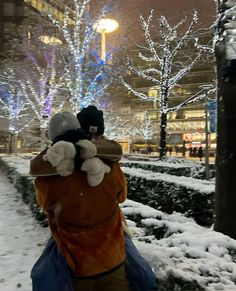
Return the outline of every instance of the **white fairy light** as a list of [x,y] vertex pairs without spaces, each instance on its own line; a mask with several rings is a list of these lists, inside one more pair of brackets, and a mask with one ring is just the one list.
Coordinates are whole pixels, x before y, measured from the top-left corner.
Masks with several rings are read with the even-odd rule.
[[[29,104],[26,99],[20,87],[13,83],[2,83],[3,89],[1,90],[0,99],[0,103],[2,104],[2,108],[1,109],[6,111],[7,112],[5,116],[2,116],[9,119],[9,126],[8,128],[11,133],[17,134],[21,131],[26,127],[28,126],[32,119],[33,118],[28,115],[24,114],[26,110],[30,109],[29,108]],[[11,68],[10,68],[5,72],[5,76],[8,77],[9,75],[14,78],[16,78],[15,71]]]
[[[66,70],[66,81],[65,83],[70,93],[70,101],[74,112],[78,112],[85,106],[91,104],[98,94],[103,92],[107,87],[108,83],[110,84],[110,81],[105,82],[101,82],[100,76],[106,77],[100,71],[100,69],[106,69],[101,62],[97,62],[97,71],[91,76],[87,71],[89,70],[88,65],[89,52],[97,34],[95,27],[104,16],[107,10],[103,9],[98,19],[93,21],[89,19],[88,10],[88,5],[91,0],[74,0],[74,10],[70,12],[68,7],[65,8],[64,18],[63,23],[58,22],[51,14],[47,15],[63,34],[66,45],[68,49],[69,57],[69,61]],[[73,25],[71,25],[69,19],[72,19]],[[100,82],[97,82],[99,78]]]
[[189,62],[181,60],[178,55],[183,49],[184,46],[189,40],[194,28],[198,21],[197,13],[194,12],[192,19],[184,34],[180,36],[178,36],[179,29],[187,19],[185,18],[174,26],[172,27],[164,16],[161,16],[159,21],[160,31],[160,36],[157,43],[157,36],[152,36],[151,32],[153,27],[152,21],[153,19],[153,9],[148,18],[140,17],[141,22],[141,26],[144,32],[146,46],[136,45],[140,50],[138,57],[143,61],[147,62],[149,66],[143,67],[134,66],[128,58],[128,66],[129,72],[140,78],[153,84],[152,87],[156,87],[159,88],[159,94],[151,97],[142,90],[135,88],[125,80],[121,78],[121,82],[125,88],[131,92],[141,100],[150,101],[156,104],[158,103],[161,116],[160,133],[160,145],[161,155],[165,156],[167,118],[167,114],[174,109],[177,110],[201,98],[200,92],[196,94],[193,98],[189,98],[173,108],[169,106],[169,100],[170,90],[174,88],[178,83],[193,67],[197,63],[201,56],[202,52],[208,52],[212,51],[199,45],[197,40],[195,38],[195,44],[196,54],[194,58],[189,58]]

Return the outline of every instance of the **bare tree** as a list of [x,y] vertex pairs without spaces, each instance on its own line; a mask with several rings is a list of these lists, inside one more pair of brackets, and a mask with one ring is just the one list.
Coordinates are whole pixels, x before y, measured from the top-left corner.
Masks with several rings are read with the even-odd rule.
[[104,112],[105,130],[105,136],[106,136],[110,139],[112,139],[117,140],[117,139],[121,140],[124,134],[127,134],[129,130],[127,127],[127,120],[122,115],[114,113],[115,112],[110,113],[106,111]]
[[[18,81],[25,98],[30,105],[36,117],[39,121],[41,136],[41,148],[43,148],[46,140],[45,130],[52,115],[61,110],[64,104],[66,97],[66,93],[62,94],[63,85],[65,74],[60,66],[60,62],[57,57],[56,51],[54,46],[49,46],[42,51],[41,60],[40,62],[35,55],[29,50],[25,51],[27,58],[28,62],[25,63],[25,67],[21,68],[21,72],[22,76]],[[29,74],[27,69],[29,67],[33,68]]]
[[[66,71],[64,67],[62,56],[62,43],[57,37],[51,37],[55,31],[55,27],[46,18],[34,13],[30,13],[29,17],[18,27],[18,32],[21,40],[13,38],[11,42],[11,47],[15,50],[10,52],[6,61],[6,64],[2,70],[3,72],[7,66],[11,68],[18,77],[14,80],[17,86],[21,91],[27,103],[30,105],[32,113],[39,122],[41,147],[42,149],[47,141],[45,130],[52,115],[61,110],[64,105],[65,100],[68,98],[68,90],[65,86]],[[47,28],[47,33],[44,32]],[[34,25],[32,28],[32,22]]]
[[[122,84],[137,97],[142,100],[153,102],[159,104],[160,116],[160,142],[159,146],[160,154],[160,158],[164,158],[166,154],[166,140],[167,118],[168,112],[175,111],[197,100],[199,100],[205,96],[203,89],[193,95],[182,102],[172,107],[169,101],[170,92],[173,88],[178,85],[179,81],[188,73],[199,60],[204,47],[197,44],[198,39],[193,38],[193,29],[198,20],[196,11],[194,12],[192,20],[188,27],[184,33],[179,32],[180,28],[186,20],[186,18],[181,21],[174,26],[170,25],[165,17],[161,16],[159,20],[160,32],[159,30],[160,35],[152,36],[153,27],[152,23],[153,17],[153,10],[147,20],[140,16],[141,26],[144,32],[146,46],[144,45],[135,44],[139,51],[138,57],[146,64],[143,66],[134,66],[129,58],[128,61],[128,66],[129,72],[140,78],[145,80],[149,85],[147,86],[157,88],[159,93],[157,96],[149,97],[146,89],[135,89],[128,81],[121,79]],[[195,52],[191,56],[183,52],[189,42],[192,42]]]
[[30,109],[29,103],[25,97],[21,88],[18,83],[15,82],[19,77],[10,66],[1,76],[2,81],[0,85],[0,104],[2,104],[0,117],[8,119],[9,124],[8,128],[9,136],[9,153],[13,152],[17,155],[17,143],[18,135],[24,128],[28,127],[31,122],[33,121],[34,117],[33,115],[29,114],[29,107]]
[[152,139],[155,132],[153,127],[152,122],[148,116],[148,114],[146,110],[144,113],[144,117],[140,125],[140,126],[135,128],[136,130],[136,134],[140,134],[146,143]]
[[109,55],[105,61],[101,59],[96,52],[97,42],[99,44],[97,28],[100,20],[107,13],[107,6],[104,6],[100,11],[96,11],[96,16],[90,14],[90,0],[73,0],[73,7],[65,6],[64,17],[63,22],[56,20],[54,16],[50,14],[48,15],[63,36],[66,47],[64,53],[64,63],[66,71],[66,85],[70,94],[70,101],[74,112],[78,112],[84,107],[96,102],[96,98],[104,94],[105,90],[109,87],[113,80],[112,76],[114,72],[111,65],[109,65]]

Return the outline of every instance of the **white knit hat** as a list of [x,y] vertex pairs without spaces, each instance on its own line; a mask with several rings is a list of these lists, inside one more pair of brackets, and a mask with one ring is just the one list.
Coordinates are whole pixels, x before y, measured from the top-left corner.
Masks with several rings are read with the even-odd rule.
[[63,134],[69,130],[77,129],[80,128],[80,124],[78,120],[74,114],[70,112],[66,111],[63,112],[59,113],[58,113],[53,116],[50,120],[48,128],[48,135],[51,140],[54,141],[54,139],[58,136]]

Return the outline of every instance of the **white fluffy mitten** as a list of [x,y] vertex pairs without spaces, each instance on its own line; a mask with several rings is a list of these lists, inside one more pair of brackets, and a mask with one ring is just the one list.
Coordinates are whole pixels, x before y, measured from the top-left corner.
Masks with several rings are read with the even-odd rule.
[[74,170],[74,160],[69,159],[65,159],[59,163],[57,167],[56,165],[56,170],[59,175],[63,176],[67,176],[72,174]]
[[96,153],[97,155],[97,150],[95,145],[90,141],[85,139],[83,139],[76,143],[76,144],[80,146],[81,150],[80,151],[80,157],[83,159],[91,158],[95,157]]
[[104,177],[105,173],[109,173],[111,168],[104,163],[98,158],[94,157],[96,158],[90,158],[85,160],[82,165],[81,168],[82,171],[86,171],[87,173],[87,179],[90,186],[96,186],[101,183]]
[[50,162],[52,166],[56,168],[58,174],[62,175],[60,176],[65,176],[69,175],[73,172],[74,168],[74,158],[76,154],[76,150],[74,145],[72,143],[63,141],[59,141],[47,150],[47,153],[43,156],[43,160]]

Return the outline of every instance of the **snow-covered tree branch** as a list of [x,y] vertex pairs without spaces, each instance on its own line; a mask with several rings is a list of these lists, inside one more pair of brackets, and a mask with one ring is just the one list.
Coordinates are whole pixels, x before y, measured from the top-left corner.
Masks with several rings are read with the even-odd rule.
[[9,136],[14,137],[9,139],[9,149],[13,149],[13,153],[17,154],[17,146],[18,134],[26,128],[34,120],[34,116],[30,112],[30,107],[19,85],[16,81],[19,77],[13,69],[10,67],[1,74],[0,93],[0,100],[1,110],[0,117],[8,120],[8,130]]
[[29,125],[29,124],[33,119],[32,115],[28,114],[29,108],[29,104],[26,99],[20,86],[14,81],[19,77],[12,68],[8,68],[8,70],[4,71],[1,77],[5,82],[0,83],[0,99],[1,109],[2,115],[0,116],[9,119],[9,129],[8,127],[9,132],[16,135]]
[[136,127],[136,133],[139,135],[141,135],[145,142],[152,140],[154,133],[155,133],[153,127],[152,123],[148,115],[147,111],[145,111],[143,120],[140,126],[141,127]]
[[26,51],[26,55],[28,60],[28,64],[26,64],[32,68],[30,75],[26,69],[26,67],[21,69],[22,78],[18,82],[21,89],[27,101],[30,105],[36,117],[39,121],[41,136],[42,148],[45,141],[46,141],[45,130],[52,115],[59,111],[63,108],[66,97],[65,92],[61,91],[63,88],[65,73],[61,67],[54,46],[49,46],[42,52],[43,60],[43,64],[41,64],[31,51]]

